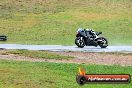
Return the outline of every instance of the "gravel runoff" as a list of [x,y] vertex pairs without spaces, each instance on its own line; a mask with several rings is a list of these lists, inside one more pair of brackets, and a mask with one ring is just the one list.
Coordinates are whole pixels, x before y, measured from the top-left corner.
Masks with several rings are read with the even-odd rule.
[[108,53],[97,53],[81,52],[53,52],[51,53],[56,53],[68,56],[74,56],[75,58],[67,60],[64,59],[60,60],[54,59],[38,58],[34,58],[23,56],[21,56],[13,54],[0,54],[0,59],[9,60],[25,61],[36,62],[47,62],[62,63],[70,63],[83,64],[81,63],[86,64],[94,64],[109,65],[115,65],[128,66],[132,66],[132,53],[128,54],[122,54],[114,53],[116,54]]
[[[83,48],[79,48],[76,46],[70,46],[54,45],[29,45],[13,44],[0,44],[0,49],[19,49],[36,50],[41,50],[58,51],[62,51],[60,52],[55,52],[57,53],[70,56],[74,56],[75,58],[71,60],[59,60],[39,58],[40,59],[36,58],[31,58],[22,56],[12,55],[0,55],[0,59],[13,60],[27,61],[36,62],[48,62],[65,63],[75,63],[82,64],[80,63],[91,64],[98,64],[111,65],[115,65],[132,66],[132,46],[109,46],[105,49],[101,49],[100,47],[96,47],[86,46]],[[119,54],[120,55],[116,54],[102,53],[104,54],[98,53],[89,53],[92,52],[116,52],[131,53],[127,55]],[[66,52],[68,51],[80,51],[78,52]],[[62,52],[63,51],[65,52]]]

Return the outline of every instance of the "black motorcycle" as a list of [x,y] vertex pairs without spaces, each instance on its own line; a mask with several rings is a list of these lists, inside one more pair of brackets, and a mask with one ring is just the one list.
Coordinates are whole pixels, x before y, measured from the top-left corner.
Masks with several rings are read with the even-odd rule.
[[6,41],[7,40],[7,36],[3,35],[0,35],[0,41]]
[[101,32],[95,32],[94,30],[90,29],[86,30],[88,29],[85,29],[79,28],[76,35],[75,43],[78,47],[82,48],[86,45],[87,46],[96,46],[97,48],[98,44],[101,48],[106,48],[108,46],[108,42],[106,38],[97,36],[103,33]]

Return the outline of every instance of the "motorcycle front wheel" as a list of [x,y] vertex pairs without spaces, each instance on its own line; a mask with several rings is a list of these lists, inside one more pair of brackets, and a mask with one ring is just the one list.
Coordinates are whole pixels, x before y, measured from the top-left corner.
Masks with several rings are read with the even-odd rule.
[[75,39],[75,43],[78,47],[82,48],[86,45],[85,44],[84,38],[78,37]]

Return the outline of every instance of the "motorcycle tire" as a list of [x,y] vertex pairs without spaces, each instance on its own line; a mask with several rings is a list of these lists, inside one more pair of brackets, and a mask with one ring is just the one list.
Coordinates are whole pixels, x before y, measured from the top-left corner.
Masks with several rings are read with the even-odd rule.
[[[75,44],[80,48],[83,48],[85,46],[85,42],[83,37],[81,41],[81,37],[77,37],[75,40]],[[79,41],[79,42],[78,43],[78,41]]]
[[99,45],[101,48],[106,48],[108,46],[108,42],[106,38],[102,37],[98,38],[99,39],[104,41],[105,42],[100,42]]

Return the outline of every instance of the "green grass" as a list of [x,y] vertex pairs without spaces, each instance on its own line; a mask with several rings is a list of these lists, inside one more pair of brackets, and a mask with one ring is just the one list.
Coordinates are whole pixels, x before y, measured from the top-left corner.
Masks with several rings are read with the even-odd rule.
[[57,54],[52,52],[46,51],[40,51],[26,50],[5,50],[7,51],[0,52],[0,53],[4,55],[9,54],[15,54],[16,55],[29,57],[34,58],[39,58],[44,59],[42,58],[47,59],[51,59],[64,60],[65,59],[66,60],[74,58],[71,56],[66,56]]
[[6,42],[0,42],[1,43],[12,43],[33,44],[54,44],[73,45],[77,28],[81,27],[86,28],[92,28],[96,30],[97,31],[102,31],[104,37],[108,38],[109,44],[114,45],[131,45],[132,43],[131,39],[132,37],[131,32],[132,34],[132,1],[130,0],[77,0],[46,0],[39,1],[35,0],[34,2],[31,0],[26,1],[20,0],[1,0],[0,3],[0,11],[0,34],[4,34],[8,36],[8,41]]
[[[70,64],[52,63],[32,62],[28,62],[10,61],[0,60],[0,88],[130,88],[132,87],[132,83],[128,84],[87,84],[83,86],[79,86],[76,82],[76,76],[78,72],[78,69],[79,65],[77,64]],[[130,66],[125,67],[121,66],[115,66],[117,65],[112,66],[100,65],[83,65],[84,69],[85,67],[88,74],[126,74],[131,74],[132,76],[132,70],[131,72],[132,67]]]

